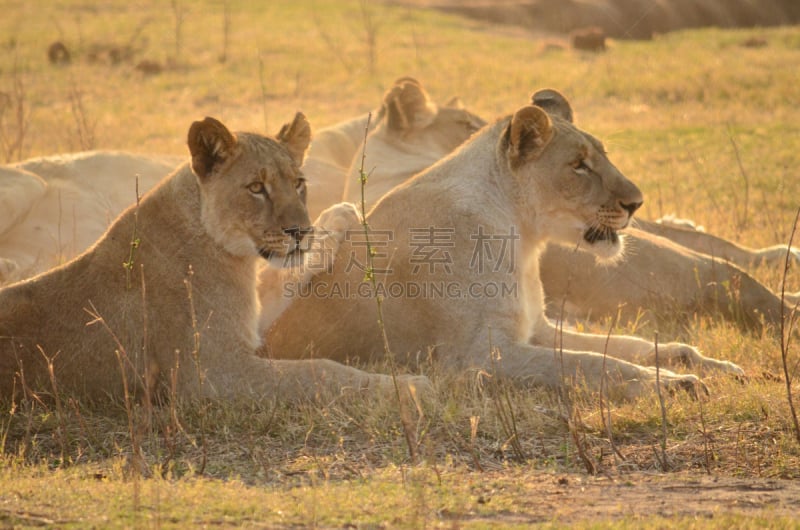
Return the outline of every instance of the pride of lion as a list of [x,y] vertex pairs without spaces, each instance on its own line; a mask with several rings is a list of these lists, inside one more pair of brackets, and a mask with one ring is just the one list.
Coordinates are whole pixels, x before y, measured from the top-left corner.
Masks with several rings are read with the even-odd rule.
[[[495,370],[524,383],[556,385],[563,375],[552,362],[554,347],[566,361],[568,375],[579,374],[589,387],[597,389],[601,376],[597,355],[607,350],[620,394],[631,398],[652,384],[653,344],[633,337],[603,337],[557,329],[545,316],[545,297],[552,318],[634,316],[643,309],[714,312],[751,328],[778,322],[781,300],[737,266],[786,256],[785,245],[756,252],[701,232],[639,220],[638,229],[627,227],[625,257],[596,263],[596,255],[616,256],[621,245],[616,232],[628,224],[638,190],[608,163],[594,138],[573,127],[570,104],[556,90],[539,91],[530,105],[484,130],[443,162],[437,163],[481,128],[484,122],[455,103],[437,107],[415,79],[401,78],[388,92],[371,125],[365,167],[373,169],[366,188],[372,229],[392,232],[391,257],[385,269],[392,269],[394,284],[485,286],[510,289],[506,296],[488,301],[472,296],[420,300],[402,296],[386,300],[392,346],[410,358],[430,350],[451,369]],[[358,262],[360,221],[351,206],[326,210],[316,233],[328,235],[328,253],[344,238],[335,260],[311,279],[260,266],[261,323],[270,358],[266,369],[253,354],[260,340],[251,338],[232,348],[243,367],[232,371],[212,353],[203,362],[206,386],[186,383],[182,395],[221,395],[218,382],[243,376],[243,389],[273,397],[277,360],[311,355],[335,360],[374,359],[380,354],[373,324],[374,300],[364,295],[351,300],[329,295],[328,288],[356,291],[364,274]],[[0,202],[13,206],[11,217],[0,221],[0,281],[24,278],[69,258],[101,233],[124,204],[144,192],[179,161],[171,158],[100,152],[68,157],[69,165],[44,158],[3,169]],[[44,383],[46,360],[51,353],[64,378],[91,395],[119,392],[119,370],[103,366],[105,375],[76,368],[90,349],[115,338],[105,310],[91,309],[96,329],[79,335],[75,322],[88,321],[85,297],[72,324],[45,326],[38,342],[7,340],[0,377],[21,384]],[[367,115],[320,132],[302,171],[310,182],[308,212],[314,215],[341,199],[360,200],[357,172],[361,169],[360,153]],[[231,285],[218,262],[219,295],[203,309],[212,315],[205,352],[215,351],[237,329],[252,333],[257,311],[249,301],[234,310],[221,296]],[[324,380],[335,386],[381,387],[387,380],[330,361],[284,362],[299,374],[281,381]],[[1,290],[0,296],[27,309],[0,316],[0,335],[24,321],[47,322],[30,293],[20,298],[20,285],[55,285],[44,279],[78,266],[70,263],[35,279]],[[507,237],[515,256],[509,272],[475,270],[468,243],[485,236],[487,256],[499,252],[491,247]],[[688,344],[660,344],[662,360],[739,374],[737,365],[704,357]],[[448,263],[420,264],[408,255],[425,232],[443,231]],[[490,161],[510,171],[493,177],[500,189],[505,178],[525,194],[474,196],[484,183],[477,174]],[[204,194],[201,175],[194,169],[201,189],[201,218],[206,227],[225,224],[224,203]],[[94,255],[132,214],[142,224],[163,183],[120,219],[88,254]],[[132,324],[120,325],[137,345],[135,326],[149,323],[151,310],[135,312],[122,295],[115,311]],[[245,238],[233,243],[238,224],[207,233],[219,248],[242,250],[248,246]],[[145,368],[142,355],[133,373],[151,373],[153,380],[139,385],[149,389],[176,361],[155,356],[159,361]],[[590,190],[574,176],[584,172],[597,176],[588,159],[598,160],[608,173],[599,172],[606,190]],[[255,279],[249,272],[225,299],[253,298]],[[193,269],[171,277],[179,285],[200,283],[194,255],[181,262]],[[665,384],[695,388],[698,378],[664,371]],[[84,193],[86,198],[63,209],[65,192],[60,187]],[[567,177],[563,185],[542,185],[542,173]],[[80,344],[79,352],[63,354],[57,342]],[[172,289],[163,306],[186,304]],[[416,172],[433,164],[433,168],[386,194]],[[305,392],[298,386],[279,395],[296,397]],[[554,194],[569,198],[553,211]],[[174,319],[174,328],[186,331],[186,319]],[[575,159],[553,165],[568,150]],[[97,187],[89,181],[105,176],[107,185]],[[295,164],[302,159],[305,148],[293,152]],[[149,288],[148,307],[157,295]],[[105,339],[98,338],[99,327],[105,328]],[[731,279],[740,289],[730,293]],[[588,237],[575,238],[576,229]],[[297,225],[300,235],[309,227]]]

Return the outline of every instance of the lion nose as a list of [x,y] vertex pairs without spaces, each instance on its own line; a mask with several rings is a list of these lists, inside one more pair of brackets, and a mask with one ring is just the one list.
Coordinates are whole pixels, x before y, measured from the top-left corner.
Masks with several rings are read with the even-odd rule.
[[629,216],[633,216],[634,212],[643,204],[643,201],[636,202],[632,202],[628,203],[619,202],[620,207],[627,211],[629,214]]
[[295,241],[299,242],[312,230],[309,228],[302,228],[298,226],[292,226],[284,229],[284,233],[293,237]]

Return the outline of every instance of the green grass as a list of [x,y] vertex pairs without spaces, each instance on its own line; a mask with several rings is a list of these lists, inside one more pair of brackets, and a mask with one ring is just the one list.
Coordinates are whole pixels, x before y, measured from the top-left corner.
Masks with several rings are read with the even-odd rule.
[[[231,30],[226,63],[218,61],[223,49],[223,1],[179,2],[183,11],[180,55],[176,55],[175,19],[169,2],[88,2],[65,0],[58,2],[0,2],[0,91],[13,96],[15,80],[22,83],[27,129],[20,158],[88,148],[183,154],[189,123],[208,114],[236,128],[275,131],[300,108],[318,128],[376,107],[386,87],[403,74],[418,77],[439,102],[458,94],[471,109],[488,118],[514,111],[539,87],[557,87],[571,99],[580,125],[603,140],[619,168],[641,186],[647,199],[641,215],[650,218],[669,213],[692,218],[712,232],[756,247],[787,241],[800,195],[796,153],[800,151],[800,94],[795,65],[800,57],[799,28],[687,31],[661,36],[650,42],[614,42],[603,55],[544,49],[539,41],[504,35],[455,17],[370,3],[368,9],[378,23],[376,69],[371,73],[359,1],[230,2]],[[59,527],[201,526],[309,526],[474,527],[559,522],[558,517],[542,518],[528,500],[537,496],[536,485],[561,472],[579,476],[586,471],[554,394],[510,391],[510,412],[517,424],[524,461],[510,443],[495,392],[479,392],[470,381],[435,381],[439,388],[416,427],[422,463],[410,466],[394,404],[350,401],[275,408],[270,404],[187,406],[137,411],[135,436],[143,448],[143,468],[131,469],[131,435],[121,403],[98,411],[70,401],[61,416],[48,406],[28,402],[0,415],[0,522],[32,526],[52,520]],[[673,472],[743,478],[800,478],[800,448],[793,438],[784,385],[768,375],[781,373],[777,339],[745,335],[726,324],[692,317],[665,330],[711,354],[737,362],[753,377],[744,385],[726,378],[709,378],[711,397],[703,403],[669,395],[667,452]],[[581,442],[599,470],[613,474],[661,471],[652,448],[660,444],[661,418],[656,397],[611,406],[612,440],[606,435],[596,397],[579,398]],[[703,520],[652,515],[642,518],[590,518],[584,527],[703,526]],[[786,516],[766,513],[717,517],[709,525],[793,527]],[[115,65],[87,58],[91,47],[128,45],[134,47],[134,60]],[[70,101],[79,93],[94,140],[91,146],[80,144]],[[52,41],[62,40],[74,55],[72,65],[48,65],[46,49]],[[133,68],[143,58],[165,66],[160,75],[146,76]],[[755,274],[771,287],[779,286],[780,271],[761,268]],[[0,123],[0,141],[17,133],[8,111]],[[751,50],[738,44],[751,36],[765,36],[769,46]],[[800,290],[800,277],[795,269],[788,276],[790,290]],[[652,324],[636,331],[652,337]],[[612,441],[626,461],[613,457]],[[746,205],[742,186],[750,186]]]

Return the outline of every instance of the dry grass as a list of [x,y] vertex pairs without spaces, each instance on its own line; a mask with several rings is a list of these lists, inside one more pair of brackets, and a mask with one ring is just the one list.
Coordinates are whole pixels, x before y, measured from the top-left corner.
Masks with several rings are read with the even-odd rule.
[[[51,4],[13,2],[0,21],[0,92],[27,102],[21,158],[77,149],[85,142],[74,133],[81,122],[95,147],[184,154],[186,129],[193,120],[211,114],[240,129],[275,130],[299,108],[318,128],[375,107],[386,86],[399,76],[414,75],[441,101],[458,94],[475,111],[488,117],[514,110],[538,87],[553,86],[571,97],[580,125],[606,141],[612,160],[645,191],[644,218],[670,213],[692,218],[713,232],[756,247],[787,241],[800,195],[795,153],[800,152],[800,90],[793,65],[800,56],[798,28],[738,31],[705,30],[667,35],[650,42],[613,42],[602,55],[543,49],[539,42],[485,32],[472,23],[434,13],[370,4],[369,12],[381,25],[365,40],[363,2],[324,1],[256,4],[241,1],[173,2],[181,18],[163,2],[106,2],[97,6],[70,0]],[[604,425],[597,397],[577,393],[571,430],[555,394],[480,386],[470,375],[456,381],[432,372],[438,390],[413,428],[421,463],[411,467],[395,404],[349,398],[290,407],[268,403],[176,405],[126,413],[124,402],[91,408],[66,396],[59,406],[30,400],[5,407],[0,420],[0,521],[30,525],[52,522],[61,526],[177,526],[181,523],[233,525],[368,526],[478,526],[552,521],[535,515],[536,484],[556,485],[560,473],[586,482],[584,454],[601,477],[661,471],[662,416],[657,397],[608,406],[610,430]],[[794,438],[782,375],[778,337],[745,335],[729,324],[679,314],[674,323],[639,325],[635,331],[645,337],[678,338],[741,365],[751,377],[746,383],[709,376],[710,399],[698,402],[681,395],[665,396],[667,463],[675,481],[707,475],[728,479],[800,479],[800,450]],[[54,66],[47,62],[47,46],[59,39],[73,55],[70,65]],[[781,271],[762,268],[754,273],[773,289],[780,285]],[[117,62],[90,50],[126,48],[133,54]],[[164,65],[161,74],[144,74],[134,66],[144,59]],[[732,519],[732,526],[758,526],[760,513]],[[766,38],[766,48],[744,48],[738,44],[753,36]],[[140,445],[144,466],[131,467],[131,450]],[[789,271],[788,290],[800,290],[798,271]],[[789,526],[777,509],[768,524]],[[795,341],[788,353],[794,367],[800,357]],[[18,125],[0,130],[15,142]],[[608,322],[588,326],[604,334]],[[599,521],[627,513],[608,511]]]

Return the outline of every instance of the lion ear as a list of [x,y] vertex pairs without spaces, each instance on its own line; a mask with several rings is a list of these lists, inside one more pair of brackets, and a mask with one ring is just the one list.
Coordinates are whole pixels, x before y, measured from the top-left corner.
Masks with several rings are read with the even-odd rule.
[[564,95],[553,89],[544,89],[538,91],[532,95],[532,103],[544,109],[549,115],[559,117],[571,123],[573,122],[573,112],[571,106]]
[[460,110],[465,110],[465,105],[459,96],[454,96],[444,105],[446,108],[450,108]]
[[538,158],[553,136],[552,121],[546,112],[538,106],[527,106],[518,110],[513,116],[507,132],[509,160],[513,168],[519,167],[526,162]]
[[301,112],[297,112],[292,122],[283,125],[277,136],[277,138],[287,149],[298,166],[302,166],[306,152],[310,144],[312,135],[311,127],[305,115]]
[[390,90],[385,94],[383,103],[387,118],[387,125],[390,131],[405,132],[415,129],[423,129],[432,123],[438,112],[438,108],[418,82],[412,78],[400,78]]
[[209,177],[216,167],[222,163],[232,155],[237,144],[236,137],[219,121],[211,117],[207,117],[202,121],[196,121],[192,123],[188,133],[188,146],[192,157],[191,166],[195,174],[202,179]]

